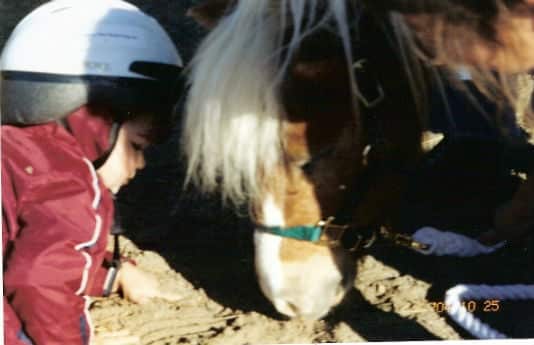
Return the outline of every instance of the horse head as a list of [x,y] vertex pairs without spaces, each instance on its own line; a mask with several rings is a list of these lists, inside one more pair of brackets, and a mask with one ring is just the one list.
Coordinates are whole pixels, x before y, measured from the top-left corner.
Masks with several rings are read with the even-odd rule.
[[[184,129],[184,148],[189,161],[188,176],[204,190],[210,191],[220,187],[225,198],[237,204],[248,201],[256,226],[254,235],[256,271],[261,289],[279,312],[291,317],[321,318],[340,302],[352,286],[355,273],[354,258],[340,240],[346,231],[369,226],[390,213],[399,180],[388,174],[369,181],[371,193],[366,190],[359,191],[361,177],[368,168],[370,139],[367,121],[362,117],[364,105],[371,108],[373,100],[362,95],[354,70],[359,67],[355,61],[353,39],[359,10],[351,1],[231,1],[211,0],[189,11],[192,16],[212,29],[201,45],[193,61],[190,80],[191,86]],[[416,119],[401,120],[393,115],[393,120],[384,122],[380,133],[400,143],[400,148],[390,155],[407,152],[412,156],[416,155],[419,137]],[[360,200],[354,207],[345,207],[353,198],[352,193]],[[389,114],[399,112],[390,105],[380,111]],[[381,93],[391,91],[387,86],[371,86]],[[399,127],[411,126],[408,135],[399,134]],[[404,98],[407,91],[403,89],[396,97]]]

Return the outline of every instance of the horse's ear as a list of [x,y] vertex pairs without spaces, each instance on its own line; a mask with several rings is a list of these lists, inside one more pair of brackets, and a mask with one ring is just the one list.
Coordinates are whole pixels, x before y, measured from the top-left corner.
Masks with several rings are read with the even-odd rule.
[[238,0],[207,0],[203,2],[190,8],[187,12],[187,16],[191,17],[198,23],[205,28],[210,29],[214,27],[223,16],[227,14],[237,1]]

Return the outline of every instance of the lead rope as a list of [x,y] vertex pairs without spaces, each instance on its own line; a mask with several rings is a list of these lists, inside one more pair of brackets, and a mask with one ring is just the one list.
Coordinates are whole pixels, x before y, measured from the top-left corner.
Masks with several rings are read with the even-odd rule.
[[424,249],[418,249],[417,251],[426,255],[448,256],[469,257],[491,253],[505,245],[505,241],[493,246],[487,246],[483,245],[478,241],[463,235],[446,231],[440,231],[431,227],[424,227],[416,231],[417,232],[411,237],[416,241],[428,245],[428,248]]
[[462,300],[473,299],[484,299],[489,298],[503,300],[527,300],[534,299],[534,285],[497,285],[493,286],[483,285],[466,285],[460,284],[448,290],[445,295],[445,304],[450,317],[463,328],[469,332],[474,336],[481,339],[503,339],[508,337],[505,334],[501,333],[482,322],[467,310],[462,304]]
[[[527,300],[534,299],[534,285],[498,285],[494,286],[482,285],[469,285],[459,284],[447,290],[445,296],[445,303],[447,312],[454,321],[471,334],[480,339],[497,339],[508,338],[505,334],[499,332],[481,321],[468,311],[462,302],[469,299],[485,299],[489,298],[503,300]],[[429,245],[424,249],[414,249],[425,255],[470,257],[485,254],[491,253],[505,245],[505,241],[493,246],[484,246],[474,239],[455,233],[437,230],[431,227],[423,227],[417,231],[413,236],[414,240]]]

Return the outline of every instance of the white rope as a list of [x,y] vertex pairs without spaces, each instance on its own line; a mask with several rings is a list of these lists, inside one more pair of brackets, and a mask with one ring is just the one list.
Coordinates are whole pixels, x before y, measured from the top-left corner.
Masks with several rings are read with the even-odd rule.
[[[504,334],[499,332],[481,321],[468,311],[462,303],[469,299],[473,300],[494,299],[499,301],[506,300],[521,300],[534,299],[534,285],[499,285],[495,286],[481,285],[465,285],[461,284],[446,291],[445,302],[447,312],[451,318],[463,328],[474,336],[480,339],[502,339],[508,337]],[[485,246],[473,239],[456,233],[440,231],[430,227],[425,227],[420,229],[413,235],[413,239],[429,246],[427,250],[416,250],[424,255],[435,255],[442,256],[446,255],[463,257],[467,257],[490,253],[504,246],[505,241],[493,246]]]
[[493,246],[486,246],[475,240],[460,234],[446,231],[440,231],[431,227],[423,227],[415,232],[415,233],[412,237],[415,241],[429,245],[429,248],[425,250],[416,250],[419,252],[426,255],[433,255],[442,256],[446,255],[464,257],[468,257],[490,253],[504,246],[505,241]]
[[503,339],[508,337],[505,334],[501,333],[482,322],[471,314],[462,303],[463,301],[473,299],[479,300],[488,298],[500,301],[505,300],[521,300],[534,299],[534,285],[499,285],[495,286],[481,285],[458,285],[446,291],[445,302],[447,312],[452,319],[474,336],[481,339]]

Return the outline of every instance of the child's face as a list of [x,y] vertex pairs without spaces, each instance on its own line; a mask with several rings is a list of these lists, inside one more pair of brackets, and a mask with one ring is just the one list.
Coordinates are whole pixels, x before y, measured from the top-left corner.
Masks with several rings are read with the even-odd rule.
[[137,170],[144,168],[145,164],[143,151],[149,144],[147,137],[150,128],[147,122],[141,119],[137,119],[123,123],[118,132],[116,142],[106,161],[97,171],[105,186],[113,193],[117,193],[121,187],[127,184],[136,174]]

